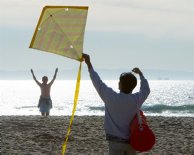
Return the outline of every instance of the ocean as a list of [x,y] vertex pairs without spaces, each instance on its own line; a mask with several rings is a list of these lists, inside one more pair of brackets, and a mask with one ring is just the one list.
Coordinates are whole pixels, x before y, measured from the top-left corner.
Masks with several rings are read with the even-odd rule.
[[[188,117],[194,117],[194,81],[184,81],[162,80],[151,80],[149,81],[151,93],[144,104],[143,103],[142,109],[146,115],[153,116],[165,116]],[[33,80],[0,80],[0,115],[40,115],[39,109],[37,107],[40,94],[40,89]],[[53,107],[50,112],[51,115],[59,116],[64,115],[71,115],[72,112],[74,96],[76,81],[72,80],[62,81],[56,80],[53,85],[51,89],[51,96],[53,104]],[[77,103],[76,115],[100,115],[100,116],[104,115],[104,104],[98,95],[92,84],[90,80],[82,80],[81,83],[78,104]],[[106,80],[104,82],[118,92],[118,81],[114,80]],[[137,92],[139,89],[139,80],[138,85],[134,92]]]

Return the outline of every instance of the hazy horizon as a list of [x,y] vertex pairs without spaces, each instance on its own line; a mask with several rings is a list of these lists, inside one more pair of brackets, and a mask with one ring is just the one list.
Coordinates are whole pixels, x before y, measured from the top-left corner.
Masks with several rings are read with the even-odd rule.
[[[145,77],[149,80],[194,80],[194,74],[193,72],[183,71],[162,70],[157,70],[145,69],[147,70],[142,70],[144,74]],[[26,70],[7,71],[0,70],[0,80],[5,80],[7,79],[12,80],[17,79],[21,80],[30,79],[28,80],[32,79],[30,69]],[[95,69],[99,74],[101,76],[102,80],[118,80],[121,73],[124,72],[130,72],[130,69],[123,68],[119,69],[105,69],[95,68]],[[77,77],[78,68],[70,69],[62,69],[60,67],[58,72],[57,79],[60,80],[75,80]],[[48,76],[50,80],[53,77],[54,71],[48,70],[44,69],[46,70],[34,70],[34,72],[36,76],[40,81],[41,79],[41,77],[46,75],[47,76]],[[82,78],[83,80],[87,80],[90,79],[87,67],[84,66],[82,69]],[[138,79],[138,75],[136,75],[137,77]]]

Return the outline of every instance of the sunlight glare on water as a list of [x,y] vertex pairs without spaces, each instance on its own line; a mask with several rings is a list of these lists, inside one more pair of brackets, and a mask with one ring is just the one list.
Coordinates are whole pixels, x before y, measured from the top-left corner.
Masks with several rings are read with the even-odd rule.
[[[160,80],[153,81],[149,81],[151,93],[146,101],[143,105],[142,109],[144,110],[147,115],[174,116],[190,116],[194,117],[194,81],[172,81],[168,80],[164,81]],[[41,115],[37,107],[40,94],[40,89],[34,81],[27,80],[19,81],[5,81],[0,81],[0,115]],[[72,80],[63,81],[57,80],[53,85],[51,91],[51,96],[53,103],[53,107],[51,110],[51,115],[71,115],[73,103],[76,81]],[[81,83],[79,98],[76,113],[76,115],[104,115],[104,104],[98,95],[92,84],[91,80],[82,80]],[[118,81],[111,80],[107,81],[103,81],[109,86],[112,87],[115,91],[119,92],[118,87]],[[137,87],[134,91],[136,93],[139,89],[139,83]]]

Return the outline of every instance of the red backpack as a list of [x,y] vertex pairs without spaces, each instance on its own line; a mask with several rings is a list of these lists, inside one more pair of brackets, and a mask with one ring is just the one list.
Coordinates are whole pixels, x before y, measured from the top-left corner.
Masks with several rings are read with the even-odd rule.
[[140,152],[144,152],[148,151],[152,149],[155,143],[156,142],[154,133],[153,132],[149,127],[146,121],[146,117],[145,116],[141,110],[139,110],[137,114],[134,117],[130,125],[130,144],[133,148],[135,150]]

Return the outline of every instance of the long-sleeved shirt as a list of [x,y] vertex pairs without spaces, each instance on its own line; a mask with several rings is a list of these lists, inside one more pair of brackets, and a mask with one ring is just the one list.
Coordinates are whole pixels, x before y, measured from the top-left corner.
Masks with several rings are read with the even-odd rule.
[[130,135],[129,127],[131,122],[137,111],[141,106],[148,96],[150,92],[149,84],[142,74],[140,77],[141,81],[141,84],[139,92],[132,94],[126,94],[122,92],[118,93],[113,90],[113,89],[109,87],[103,82],[99,76],[94,70],[93,68],[90,68],[89,71],[92,82],[99,95],[105,104],[105,118],[104,122],[105,134],[115,136],[124,139],[129,139]]

